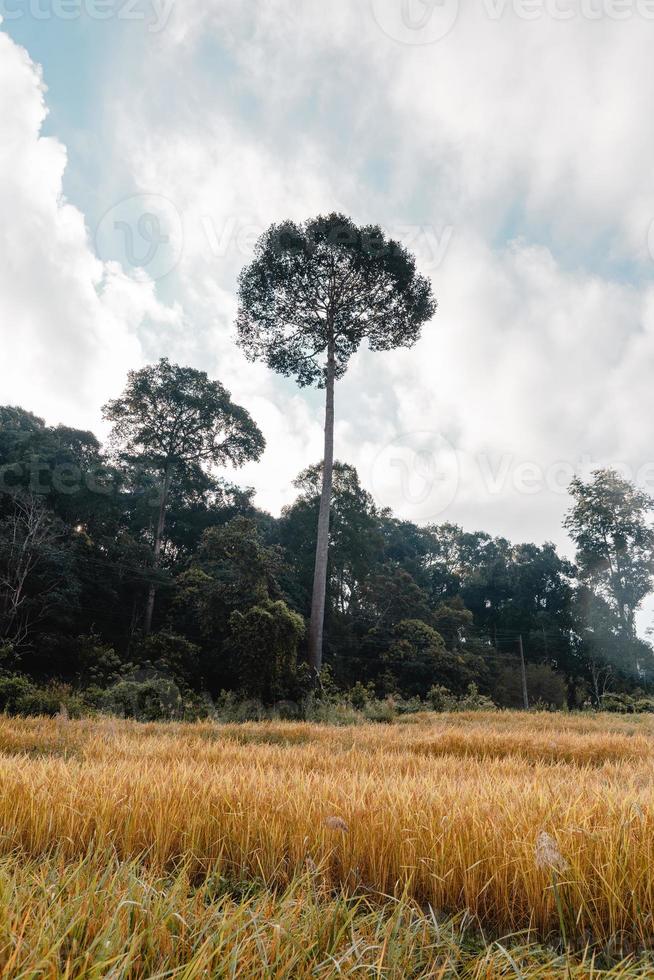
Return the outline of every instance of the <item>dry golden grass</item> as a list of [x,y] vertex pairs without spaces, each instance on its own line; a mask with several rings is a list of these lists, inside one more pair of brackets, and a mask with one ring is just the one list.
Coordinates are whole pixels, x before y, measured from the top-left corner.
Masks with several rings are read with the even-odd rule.
[[[565,940],[581,957],[570,976],[597,976],[602,955],[628,956],[654,944],[654,725],[649,719],[500,713],[411,717],[406,724],[344,728],[292,723],[142,725],[112,720],[0,719],[0,966],[5,976],[202,976],[337,976],[333,959],[343,955],[343,973],[388,976],[563,976],[551,955],[545,967],[528,942]],[[452,914],[482,929],[487,937],[514,936],[511,953],[503,945],[468,952],[434,925]],[[630,960],[610,976],[654,976]],[[258,891],[235,899],[234,882]]]

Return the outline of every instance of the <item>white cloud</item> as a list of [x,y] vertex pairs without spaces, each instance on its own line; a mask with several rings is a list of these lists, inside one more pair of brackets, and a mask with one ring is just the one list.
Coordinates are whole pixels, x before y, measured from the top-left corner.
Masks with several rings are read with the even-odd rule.
[[[437,491],[403,500],[401,467],[385,488],[400,512],[420,522],[443,516],[509,536],[566,541],[559,524],[569,501],[562,491],[574,471],[587,475],[593,466],[626,464],[632,477],[654,489],[654,472],[644,467],[652,458],[651,429],[643,415],[654,366],[654,288],[641,289],[562,269],[548,249],[517,242],[501,250],[492,250],[477,239],[458,239],[451,249],[440,278],[441,311],[414,350],[374,358],[378,366],[372,382],[373,355],[363,354],[354,381],[373,393],[375,414],[384,416],[383,438],[432,429],[437,447],[444,436],[458,452],[460,472],[458,490],[444,514],[432,511],[440,499]],[[355,454],[367,430],[364,421],[351,432],[351,448]],[[417,480],[422,459],[417,451],[413,457]],[[367,458],[361,475],[371,472]]]
[[[321,455],[321,398],[246,362],[234,344],[235,286],[253,235],[274,220],[342,208],[361,221],[376,220],[390,227],[419,226],[438,239],[449,225],[451,234],[442,264],[430,268],[441,309],[416,348],[408,352],[357,355],[337,392],[337,456],[355,463],[380,502],[418,520],[449,518],[516,538],[566,540],[559,523],[568,501],[556,488],[572,467],[626,461],[636,476],[652,455],[648,407],[654,356],[654,297],[646,237],[654,211],[654,134],[644,122],[651,114],[653,23],[636,16],[628,20],[522,20],[508,1],[499,20],[489,16],[490,0],[462,4],[456,24],[443,40],[422,46],[397,43],[378,27],[369,4],[345,0],[319,5],[277,0],[264,4],[187,0],[176,5],[166,30],[143,40],[137,59],[118,50],[105,124],[114,137],[114,156],[98,179],[97,196],[107,209],[127,194],[163,195],[182,217],[183,247],[177,266],[156,288],[178,307],[161,307],[153,291],[97,263],[85,239],[80,214],[59,200],[63,149],[36,137],[43,110],[34,71],[22,54],[23,72],[12,72],[25,91],[5,107],[13,133],[26,132],[26,166],[11,178],[34,205],[34,194],[45,194],[51,226],[46,242],[72,235],[73,261],[39,259],[47,272],[73,276],[60,289],[91,378],[98,364],[91,352],[116,330],[119,363],[167,354],[217,375],[257,418],[269,442],[264,460],[240,475],[259,489],[258,502],[275,510],[292,497],[291,478]],[[452,444],[459,473],[457,494],[442,513],[420,486],[452,463],[443,440]],[[47,388],[52,405],[84,401],[59,380]],[[401,445],[397,466],[391,466],[394,440],[418,432],[415,457]],[[29,207],[24,206],[22,250],[35,253]],[[423,435],[432,430],[441,449],[430,472]],[[51,156],[44,183],[28,178],[38,156]],[[416,465],[408,498],[401,465]],[[31,310],[38,300],[21,295],[15,304]],[[58,319],[57,334],[67,337],[68,315]],[[118,390],[122,368],[105,385]],[[96,324],[89,338],[79,324]],[[415,227],[406,240],[416,249]],[[117,190],[119,172],[129,177]]]
[[[627,460],[635,474],[652,453],[642,411],[654,355],[650,290],[643,281],[628,285],[606,271],[610,261],[643,264],[650,211],[654,215],[654,180],[649,167],[654,141],[643,122],[649,99],[639,80],[651,73],[649,50],[653,24],[519,19],[508,4],[500,21],[491,19],[483,2],[462,7],[455,28],[439,43],[418,47],[395,43],[380,30],[367,5],[342,2],[319,7],[277,0],[266,6],[186,3],[115,99],[119,151],[139,187],[166,195],[183,214],[185,243],[176,283],[194,332],[184,340],[188,357],[204,358],[259,418],[269,438],[268,464],[248,473],[263,503],[277,510],[294,472],[320,456],[321,400],[311,396],[299,416],[292,386],[245,362],[234,346],[235,283],[238,270],[249,257],[247,238],[281,216],[302,217],[335,207],[391,227],[418,225],[437,238],[451,225],[444,262],[431,270],[441,309],[416,349],[382,355],[358,354],[337,394],[337,456],[353,461],[380,501],[417,520],[450,518],[514,537],[566,540],[560,522],[568,500],[559,490],[572,468]],[[407,500],[400,464],[380,481],[379,458],[399,435],[430,432],[452,444],[458,456],[459,489],[444,513],[415,485]],[[137,112],[125,102],[130,87],[141,91]],[[206,71],[206,56],[214,44],[213,70]]]
[[39,68],[32,63],[26,51],[0,31],[0,117],[3,135],[0,144],[0,331],[2,346],[0,362],[0,402],[21,404],[55,422],[62,421],[98,429],[100,408],[104,400],[122,387],[127,369],[138,365],[142,358],[138,332],[151,326],[164,327],[180,320],[180,310],[165,307],[157,300],[151,283],[128,278],[116,264],[99,262],[91,246],[82,214],[62,196],[62,178],[66,164],[66,150],[58,140],[39,135],[46,115],[45,92]]

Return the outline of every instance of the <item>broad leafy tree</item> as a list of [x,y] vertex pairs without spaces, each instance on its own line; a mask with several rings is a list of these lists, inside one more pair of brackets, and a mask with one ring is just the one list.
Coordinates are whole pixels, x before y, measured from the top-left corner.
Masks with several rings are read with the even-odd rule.
[[[175,481],[187,479],[199,469],[229,463],[236,467],[260,457],[265,447],[264,437],[247,411],[232,401],[229,393],[219,382],[209,379],[206,373],[187,367],[176,366],[163,357],[158,363],[130,373],[123,396],[109,402],[104,408],[104,417],[113,424],[111,439],[114,448],[125,456],[157,474],[159,484],[158,509],[153,538],[153,562],[155,569],[159,568],[169,499]],[[150,633],[157,585],[153,581],[149,587],[144,626],[145,632]]]
[[577,547],[576,559],[580,581],[610,605],[625,637],[635,637],[635,615],[644,598],[652,590],[654,567],[654,530],[651,525],[649,515],[654,503],[651,498],[613,470],[605,469],[593,472],[591,481],[585,483],[579,478],[574,479],[569,488],[574,502],[564,522]]
[[387,238],[378,226],[359,227],[341,213],[318,217],[300,225],[290,222],[271,226],[258,242],[254,259],[242,272],[239,281],[238,335],[240,344],[251,359],[260,359],[285,376],[294,376],[300,386],[316,384],[326,391],[323,475],[317,534],[309,639],[309,661],[315,673],[320,672],[327,577],[334,432],[334,383],[345,374],[349,360],[364,340],[376,352],[414,344],[424,323],[430,319],[436,308],[429,281],[417,273],[414,258],[398,243]]

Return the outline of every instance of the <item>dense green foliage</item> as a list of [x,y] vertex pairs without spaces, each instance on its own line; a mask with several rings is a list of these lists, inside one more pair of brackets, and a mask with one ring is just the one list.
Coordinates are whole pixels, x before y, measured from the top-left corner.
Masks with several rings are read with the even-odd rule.
[[[297,476],[297,498],[277,519],[257,509],[251,496],[200,464],[182,465],[180,455],[170,487],[160,560],[153,561],[154,538],[161,501],[158,464],[113,444],[105,451],[91,433],[46,424],[25,410],[0,407],[0,710],[55,713],[63,702],[74,713],[89,705],[130,715],[160,716],[227,697],[302,704],[312,687],[305,664],[322,466],[313,465]],[[518,638],[523,636],[530,701],[552,707],[605,704],[614,710],[645,710],[653,662],[651,647],[636,635],[633,616],[652,587],[652,534],[648,522],[649,500],[614,473],[600,470],[587,485],[576,480],[567,524],[579,549],[576,566],[558,554],[553,545],[518,544],[449,524],[418,526],[377,507],[352,466],[337,462],[334,467],[325,631],[325,667],[318,696],[328,699],[346,691],[354,707],[375,703],[453,705],[471,696],[517,707],[522,699]],[[143,627],[152,584],[158,596],[150,635]]]

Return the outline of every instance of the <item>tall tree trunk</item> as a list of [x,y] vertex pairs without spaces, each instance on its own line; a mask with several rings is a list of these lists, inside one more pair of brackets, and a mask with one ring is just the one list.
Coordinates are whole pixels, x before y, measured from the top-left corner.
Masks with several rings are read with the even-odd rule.
[[318,522],[310,625],[309,632],[309,663],[317,679],[322,665],[323,630],[326,593],[329,543],[330,511],[332,487],[334,429],[334,390],[335,356],[333,344],[329,345],[328,351],[326,377],[326,396],[322,487]]
[[[161,494],[157,524],[155,534],[153,553],[153,568],[156,572],[159,567],[165,524],[166,512],[171,480],[171,465],[168,461],[161,490]],[[148,636],[151,632],[156,592],[156,586],[154,582],[149,586],[144,623],[144,632]]]

